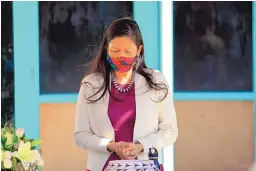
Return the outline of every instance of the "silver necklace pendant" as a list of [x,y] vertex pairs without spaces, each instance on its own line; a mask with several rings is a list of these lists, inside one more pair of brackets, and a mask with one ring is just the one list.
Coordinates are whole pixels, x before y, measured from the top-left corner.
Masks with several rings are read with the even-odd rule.
[[123,89],[119,87],[117,82],[116,81],[116,77],[115,79],[113,72],[111,75],[113,84],[116,90],[122,93],[130,91],[133,85],[134,81],[134,76],[135,74],[132,75],[132,78],[128,86],[129,87],[127,87]]

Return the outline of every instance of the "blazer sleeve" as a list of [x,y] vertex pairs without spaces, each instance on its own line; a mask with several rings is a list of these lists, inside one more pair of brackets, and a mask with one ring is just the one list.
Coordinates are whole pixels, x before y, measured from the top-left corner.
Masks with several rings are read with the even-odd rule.
[[101,137],[100,137],[94,134],[90,127],[90,120],[88,116],[88,106],[91,104],[87,104],[87,100],[84,98],[89,96],[85,93],[91,90],[92,89],[85,85],[82,85],[79,92],[78,97],[76,110],[75,125],[75,133],[74,133],[76,145],[80,147],[85,149],[89,149],[100,152],[109,153],[110,153],[107,149],[107,145],[110,141],[111,140]]
[[[146,137],[139,139],[136,140],[143,145],[144,149],[144,153],[148,154],[149,150],[149,148],[154,147],[159,150],[168,146],[174,143],[176,140],[178,136],[178,132],[176,114],[173,102],[173,98],[171,93],[169,89],[168,88],[168,93],[166,97],[163,101],[155,104],[158,105],[158,118],[159,122],[158,131],[155,133],[153,133]],[[164,76],[158,70],[158,72],[154,74],[155,80],[158,83],[163,83],[167,85],[168,87],[168,84]],[[162,93],[159,93],[159,91],[156,93],[158,97]]]

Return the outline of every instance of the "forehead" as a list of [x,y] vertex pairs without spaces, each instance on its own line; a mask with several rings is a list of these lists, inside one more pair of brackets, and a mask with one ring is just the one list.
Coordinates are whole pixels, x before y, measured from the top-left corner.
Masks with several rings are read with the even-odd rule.
[[113,39],[109,42],[109,48],[136,48],[136,44],[135,43],[132,39],[132,38],[127,36],[123,36],[121,37],[117,37]]

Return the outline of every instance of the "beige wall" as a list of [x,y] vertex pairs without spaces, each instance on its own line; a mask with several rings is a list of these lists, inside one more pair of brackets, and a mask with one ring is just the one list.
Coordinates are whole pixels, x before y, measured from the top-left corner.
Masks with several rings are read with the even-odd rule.
[[[245,171],[253,159],[253,102],[193,102],[189,102],[176,102],[175,104],[179,126],[179,137],[175,146],[175,163],[176,171]],[[85,171],[86,165],[86,159],[87,155],[86,150],[82,150],[75,146],[73,134],[74,128],[75,103],[63,104],[40,104],[40,135],[43,141],[41,147],[43,151],[43,156],[45,161],[45,165],[42,170],[45,171]]]
[[74,142],[74,135],[73,137],[74,129],[75,105],[75,103],[65,104],[40,104],[40,136],[43,141],[41,146],[44,160],[45,164],[41,171],[86,171],[86,162],[87,154],[86,150],[81,149],[77,147]]
[[254,157],[254,152],[253,111],[253,102],[249,101],[235,101],[231,102],[225,101],[217,102],[219,101],[188,101],[190,102],[181,101],[175,103],[179,126],[179,136],[175,146],[175,171],[246,171],[252,162]]

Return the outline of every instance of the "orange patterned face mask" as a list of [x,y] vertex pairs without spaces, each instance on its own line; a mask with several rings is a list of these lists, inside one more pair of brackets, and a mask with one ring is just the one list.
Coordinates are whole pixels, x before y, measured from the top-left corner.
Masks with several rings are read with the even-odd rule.
[[131,58],[129,57],[122,57],[112,58],[108,55],[107,54],[107,59],[109,63],[115,72],[116,71],[123,73],[127,72],[133,67],[136,62],[136,56]]

